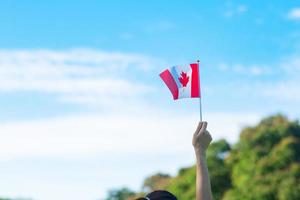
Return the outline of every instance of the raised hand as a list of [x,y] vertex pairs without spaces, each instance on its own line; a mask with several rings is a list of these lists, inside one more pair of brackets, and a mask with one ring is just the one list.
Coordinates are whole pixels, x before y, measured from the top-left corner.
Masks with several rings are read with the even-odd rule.
[[209,145],[212,140],[212,138],[210,134],[206,129],[207,129],[207,122],[199,122],[198,126],[193,136],[193,138],[192,143],[196,152],[198,152],[205,153],[205,152]]
[[206,161],[206,151],[209,145],[212,140],[212,138],[208,131],[206,130],[207,126],[207,122],[199,122],[198,126],[193,136],[193,140],[192,142],[195,150],[196,156],[196,172],[197,176],[196,181],[196,199],[199,200],[212,200],[212,195],[210,182],[208,169]]

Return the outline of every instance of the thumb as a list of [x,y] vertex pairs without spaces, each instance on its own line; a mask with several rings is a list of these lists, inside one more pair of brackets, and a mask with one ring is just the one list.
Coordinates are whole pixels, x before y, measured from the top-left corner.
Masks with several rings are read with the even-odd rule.
[[208,122],[207,124],[207,122],[203,122],[203,124],[200,130],[200,133],[204,134],[206,130]]

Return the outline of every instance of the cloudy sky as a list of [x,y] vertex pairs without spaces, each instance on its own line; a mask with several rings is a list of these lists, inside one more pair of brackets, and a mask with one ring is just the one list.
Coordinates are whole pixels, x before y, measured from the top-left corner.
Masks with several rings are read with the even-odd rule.
[[171,95],[158,76],[161,71],[174,65],[185,64],[201,59],[201,73],[203,116],[209,123],[209,127],[214,139],[225,138],[232,143],[236,141],[242,127],[257,123],[262,117],[281,112],[292,119],[299,119],[300,109],[300,4],[293,0],[263,1],[246,1],[214,0],[208,1],[158,0],[144,1],[132,0],[70,1],[66,0],[32,1],[7,0],[0,2],[0,124],[0,196],[9,197],[28,197],[38,200],[52,200],[81,199],[94,200],[103,198],[109,189],[125,186],[138,190],[146,176],[159,171],[175,174],[179,168],[193,164],[194,158],[191,143],[191,136],[199,119],[198,99],[188,99],[173,101]]

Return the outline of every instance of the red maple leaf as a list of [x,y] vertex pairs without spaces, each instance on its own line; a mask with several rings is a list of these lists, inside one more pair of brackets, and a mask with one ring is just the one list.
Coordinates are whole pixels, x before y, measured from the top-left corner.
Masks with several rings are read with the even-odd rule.
[[180,75],[182,76],[179,78],[178,78],[183,87],[187,87],[186,86],[189,81],[189,77],[186,75],[188,74],[182,71]]

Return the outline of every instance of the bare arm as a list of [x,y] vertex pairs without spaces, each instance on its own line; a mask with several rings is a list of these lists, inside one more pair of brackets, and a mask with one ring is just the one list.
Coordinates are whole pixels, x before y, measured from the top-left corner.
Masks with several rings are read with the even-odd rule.
[[212,140],[211,136],[207,130],[206,131],[207,126],[207,122],[199,122],[199,124],[194,134],[193,139],[193,145],[195,150],[196,158],[196,171],[197,175],[196,184],[196,200],[212,200],[212,196],[211,187],[206,159],[206,151],[209,145]]

